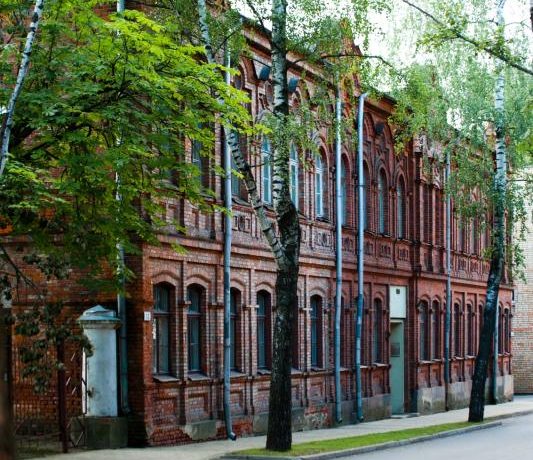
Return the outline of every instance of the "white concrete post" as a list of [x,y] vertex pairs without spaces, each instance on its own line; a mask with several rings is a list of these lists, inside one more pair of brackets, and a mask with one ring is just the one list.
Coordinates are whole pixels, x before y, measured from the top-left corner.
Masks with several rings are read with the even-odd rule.
[[87,404],[87,416],[100,417],[117,417],[117,365],[116,342],[116,330],[120,325],[120,320],[116,318],[116,313],[98,305],[85,311],[78,320],[93,347],[93,355],[87,357],[87,389],[88,393]]

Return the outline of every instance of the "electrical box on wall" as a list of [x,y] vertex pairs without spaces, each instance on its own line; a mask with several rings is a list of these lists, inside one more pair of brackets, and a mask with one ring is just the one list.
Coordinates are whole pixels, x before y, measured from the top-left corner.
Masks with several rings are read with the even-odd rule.
[[403,319],[406,318],[407,306],[407,286],[389,286],[390,312],[390,317],[393,318]]

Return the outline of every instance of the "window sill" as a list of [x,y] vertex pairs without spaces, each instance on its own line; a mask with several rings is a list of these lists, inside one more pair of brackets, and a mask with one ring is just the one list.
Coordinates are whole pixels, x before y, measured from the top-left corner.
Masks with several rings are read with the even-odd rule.
[[311,365],[310,371],[313,372],[322,372],[326,371],[326,369],[322,367],[312,366]]
[[210,378],[204,374],[203,374],[199,372],[189,372],[187,378],[191,381],[203,381],[210,380]]
[[372,367],[379,368],[384,368],[389,366],[389,364],[377,362],[373,362],[372,365]]
[[236,378],[245,376],[246,374],[240,371],[236,370],[231,370],[230,373],[230,377],[232,378]]
[[178,378],[170,375],[160,374],[153,374],[152,378],[153,376],[154,381],[161,383],[174,382],[178,382],[179,380]]
[[258,369],[257,372],[258,375],[271,375],[271,370],[267,369]]

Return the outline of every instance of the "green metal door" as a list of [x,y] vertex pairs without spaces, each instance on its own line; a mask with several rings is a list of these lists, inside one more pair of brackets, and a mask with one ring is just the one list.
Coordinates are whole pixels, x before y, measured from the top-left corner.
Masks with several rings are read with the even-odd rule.
[[400,414],[404,413],[404,323],[400,320],[393,320],[391,323],[391,337],[390,341],[391,371],[390,377],[391,391],[391,398],[392,414]]

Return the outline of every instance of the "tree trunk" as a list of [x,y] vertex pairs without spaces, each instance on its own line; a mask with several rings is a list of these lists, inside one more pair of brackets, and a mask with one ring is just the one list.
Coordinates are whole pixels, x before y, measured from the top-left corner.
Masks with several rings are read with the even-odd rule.
[[272,72],[274,99],[273,115],[276,123],[276,138],[274,144],[273,179],[273,196],[283,255],[277,260],[278,266],[276,286],[277,306],[274,334],[274,342],[270,393],[268,427],[266,448],[281,451],[290,450],[292,443],[292,405],[291,378],[292,356],[292,328],[296,327],[297,295],[300,242],[300,230],[298,212],[290,197],[290,180],[289,163],[291,134],[287,131],[287,118],[289,111],[287,77],[287,36],[286,32],[287,0],[272,0]]
[[[505,224],[505,203],[507,166],[505,145],[504,98],[504,81],[503,70],[500,70],[495,91],[496,127],[496,168],[494,178],[495,197],[493,211],[493,240],[490,271],[487,283],[486,301],[483,326],[480,339],[478,354],[476,358],[469,408],[469,422],[482,422],[484,415],[485,389],[491,346],[495,330],[495,317],[498,310],[498,294],[504,266]],[[503,26],[503,1],[499,1],[498,22]],[[497,347],[494,347],[493,353],[498,354]]]
[[294,313],[297,309],[297,291],[298,271],[296,266],[294,271],[290,269],[284,270],[279,269],[277,273],[276,288],[277,308],[275,318],[273,347],[272,370],[270,388],[268,427],[266,449],[281,451],[290,450],[292,443],[292,393],[291,389],[292,345],[293,330],[295,317]]
[[10,136],[14,118],[15,106],[20,93],[29,68],[30,60],[30,56],[33,48],[33,44],[37,29],[41,18],[44,5],[44,0],[36,0],[34,9],[24,49],[20,66],[18,71],[17,78],[13,92],[8,103],[5,119],[0,130],[0,178],[2,177],[8,158]]
[[[287,0],[272,0],[272,59],[274,102],[273,114],[276,126],[273,142],[273,201],[276,217],[278,232],[276,232],[273,221],[268,217],[266,207],[259,194],[256,182],[249,164],[243,155],[235,131],[224,127],[224,132],[237,168],[242,175],[253,208],[262,231],[270,247],[277,265],[276,295],[277,305],[274,327],[273,348],[267,441],[267,448],[280,451],[289,450],[292,444],[291,393],[292,343],[293,312],[297,309],[297,292],[300,244],[300,232],[298,212],[290,197],[290,176],[289,169],[290,135],[287,131],[287,117],[289,112],[287,80],[286,12]],[[207,19],[208,13],[205,0],[198,0],[199,27],[208,62],[215,63]]]

